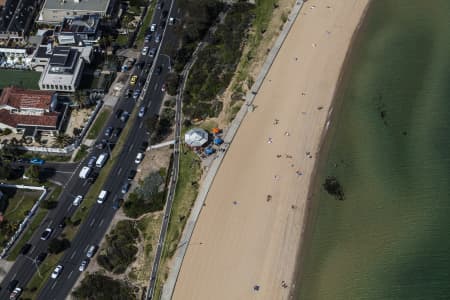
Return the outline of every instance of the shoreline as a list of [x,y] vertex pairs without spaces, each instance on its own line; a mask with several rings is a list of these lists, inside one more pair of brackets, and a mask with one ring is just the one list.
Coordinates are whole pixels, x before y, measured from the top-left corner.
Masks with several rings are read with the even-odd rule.
[[209,299],[214,295],[215,299],[250,299],[256,296],[266,299],[286,299],[292,294],[298,259],[305,237],[305,225],[315,214],[310,214],[312,201],[308,200],[313,182],[317,178],[318,158],[329,129],[328,123],[334,115],[336,107],[334,101],[342,75],[342,71],[353,41],[367,10],[370,0],[348,0],[342,2],[310,0],[304,5],[294,25],[255,98],[255,111],[247,115],[235,137],[207,196],[206,204],[202,210],[186,252],[173,295],[173,299]]
[[295,267],[292,278],[293,285],[291,287],[289,294],[289,299],[295,299],[299,294],[301,286],[300,282],[304,273],[303,263],[307,255],[311,240],[315,223],[317,217],[317,213],[319,202],[314,200],[315,195],[321,187],[318,185],[319,177],[325,166],[325,159],[328,155],[330,148],[331,140],[335,127],[335,123],[342,108],[345,83],[349,74],[348,69],[351,65],[352,57],[355,45],[361,37],[361,29],[365,26],[367,18],[367,14],[374,1],[369,0],[360,18],[359,22],[354,31],[342,65],[338,79],[336,83],[333,98],[328,112],[328,116],[320,140],[316,159],[311,176],[311,181],[308,190],[305,215],[299,243],[296,256]]

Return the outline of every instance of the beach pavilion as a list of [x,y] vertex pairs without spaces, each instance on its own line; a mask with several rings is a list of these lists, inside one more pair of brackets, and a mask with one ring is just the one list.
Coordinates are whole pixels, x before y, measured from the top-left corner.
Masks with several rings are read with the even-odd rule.
[[208,142],[208,132],[200,128],[194,128],[185,133],[185,143],[189,146],[193,148],[201,147]]

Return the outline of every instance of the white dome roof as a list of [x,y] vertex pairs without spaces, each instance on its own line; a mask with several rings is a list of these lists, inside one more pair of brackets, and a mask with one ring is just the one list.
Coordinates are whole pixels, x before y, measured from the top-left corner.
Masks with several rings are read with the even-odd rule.
[[204,130],[200,128],[194,128],[185,133],[185,143],[192,147],[200,147],[205,144],[208,140],[208,133]]

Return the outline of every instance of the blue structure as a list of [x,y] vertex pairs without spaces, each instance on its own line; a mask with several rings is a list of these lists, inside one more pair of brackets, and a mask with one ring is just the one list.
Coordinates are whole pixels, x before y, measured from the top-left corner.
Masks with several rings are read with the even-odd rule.
[[223,141],[221,138],[217,137],[214,139],[214,144],[216,145],[220,145],[224,142]]
[[207,147],[204,151],[205,154],[209,156],[210,155],[214,153],[215,151],[213,148],[209,147]]

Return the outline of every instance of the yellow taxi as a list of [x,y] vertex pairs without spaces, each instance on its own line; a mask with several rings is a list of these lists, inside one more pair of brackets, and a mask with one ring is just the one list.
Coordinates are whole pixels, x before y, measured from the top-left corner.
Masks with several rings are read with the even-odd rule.
[[130,80],[130,85],[132,85],[132,86],[136,84],[138,77],[137,75],[133,75]]

